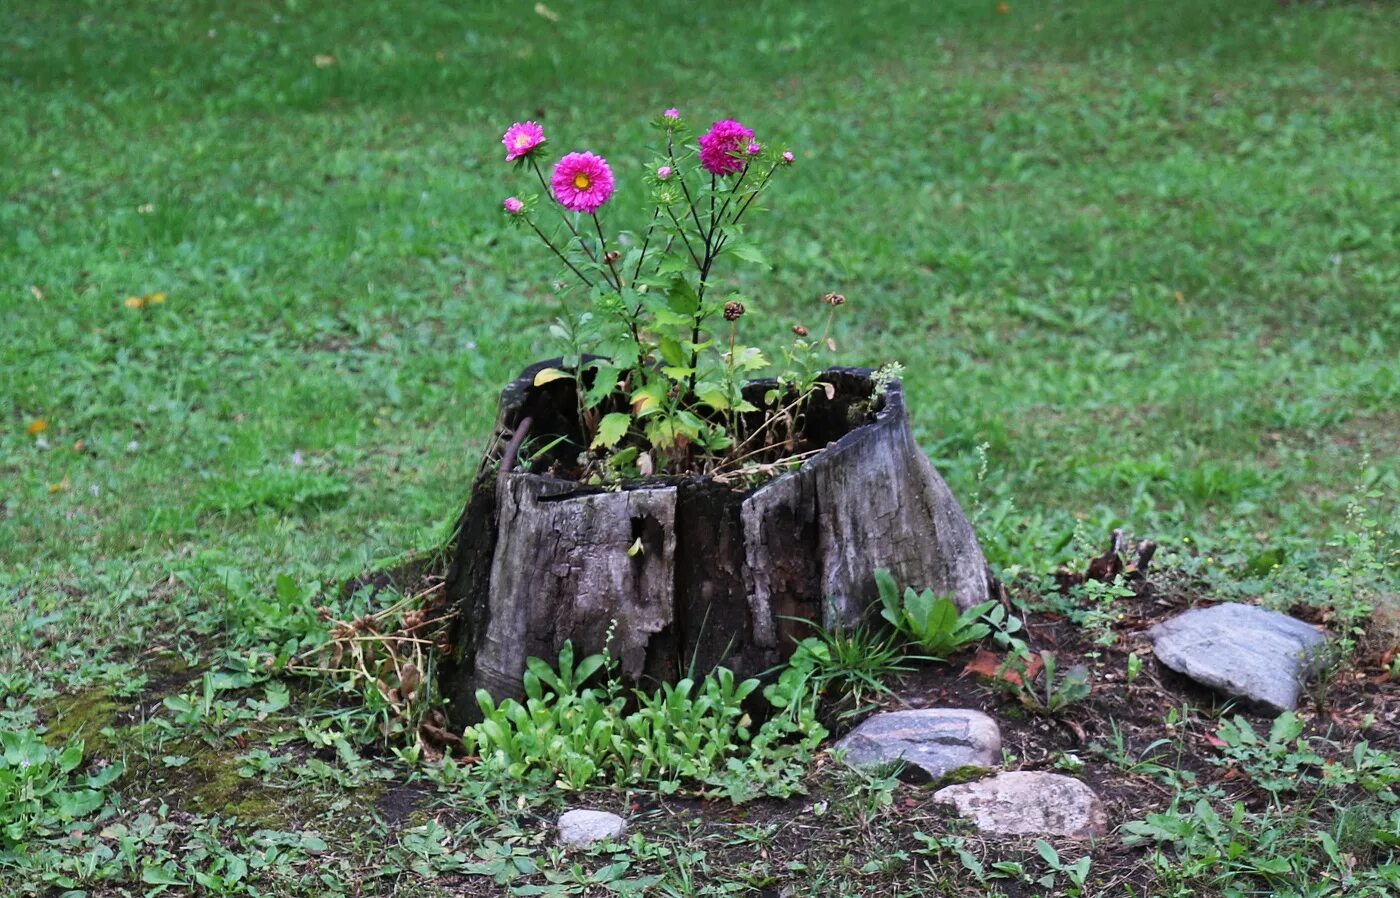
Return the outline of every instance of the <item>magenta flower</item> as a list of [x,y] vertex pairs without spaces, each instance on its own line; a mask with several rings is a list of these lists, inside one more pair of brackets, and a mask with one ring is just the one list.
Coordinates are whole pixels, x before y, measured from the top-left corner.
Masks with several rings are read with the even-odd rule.
[[672,167],[664,165],[658,168],[656,173],[658,180],[665,181],[669,179],[673,173]]
[[555,165],[551,180],[552,188],[557,201],[571,211],[593,214],[610,199],[616,189],[613,174],[605,159],[592,153],[568,153]]
[[515,197],[508,197],[503,202],[503,207],[506,213],[513,215],[519,215],[524,209],[524,205],[522,201]]
[[785,165],[792,165],[795,159],[794,154],[790,151],[785,151],[782,155],[782,160]]
[[715,122],[709,131],[699,138],[701,164],[708,171],[715,175],[722,176],[736,173],[742,170],[745,165],[741,155],[754,136],[754,132],[735,120],[721,120]]
[[507,150],[506,161],[512,161],[526,156],[545,143],[547,139],[540,125],[532,121],[521,123],[515,123],[505,132],[502,142]]
[[678,109],[674,107],[667,109],[663,114],[663,118],[672,121],[679,121],[680,117]]

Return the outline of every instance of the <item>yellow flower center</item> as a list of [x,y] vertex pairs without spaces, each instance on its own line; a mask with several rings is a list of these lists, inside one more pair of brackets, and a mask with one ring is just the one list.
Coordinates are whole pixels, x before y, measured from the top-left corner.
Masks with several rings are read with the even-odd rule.
[[516,137],[515,146],[518,149],[523,149],[528,148],[531,142],[531,136],[527,134],[521,134]]
[[573,180],[574,186],[580,190],[585,190],[590,186],[591,182],[590,178],[585,173],[578,173]]

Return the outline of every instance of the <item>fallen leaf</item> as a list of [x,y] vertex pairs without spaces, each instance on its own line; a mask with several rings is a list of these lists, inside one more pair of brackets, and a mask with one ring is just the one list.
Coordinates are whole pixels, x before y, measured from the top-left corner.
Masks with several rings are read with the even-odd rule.
[[34,298],[41,301],[44,299],[44,292],[36,285],[31,285],[29,289]]
[[1010,5],[1006,2],[999,2],[995,8],[998,15],[1006,15],[1010,13]]
[[129,296],[124,300],[123,304],[127,309],[138,310],[144,306],[145,302],[143,298],[135,296]]
[[334,66],[338,60],[332,55],[322,54],[318,54],[313,57],[313,62],[317,68],[326,68]]
[[[973,674],[991,679],[998,679],[1014,685],[1024,685],[1023,673],[1008,666],[1007,659],[987,649],[979,649],[976,654],[965,666],[961,675]],[[1033,681],[1044,665],[1039,656],[1034,656],[1025,665],[1024,676]]]
[[70,479],[66,475],[60,482],[49,484],[48,490],[50,494],[55,494],[66,491],[71,487]]
[[146,295],[143,299],[146,305],[156,305],[164,303],[167,297],[166,293],[162,292],[157,292]]
[[50,424],[46,419],[40,418],[31,422],[25,430],[31,436],[37,436],[48,430]]
[[542,2],[537,2],[534,7],[534,11],[539,15],[554,23],[559,22],[559,15],[548,7]]

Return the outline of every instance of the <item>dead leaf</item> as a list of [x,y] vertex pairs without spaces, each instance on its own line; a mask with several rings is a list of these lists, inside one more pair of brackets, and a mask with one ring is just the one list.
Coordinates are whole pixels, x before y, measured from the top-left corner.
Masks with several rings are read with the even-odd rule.
[[403,665],[400,674],[400,683],[401,689],[404,694],[409,694],[413,693],[421,682],[421,675],[417,667],[410,662]]
[[49,426],[49,422],[42,417],[31,422],[26,429],[27,434],[31,436],[37,436],[48,430]]
[[318,54],[313,57],[313,61],[316,67],[322,69],[334,66],[337,62],[337,58],[332,55],[322,54]]
[[1026,679],[1033,681],[1043,667],[1043,663],[1039,656],[1034,656],[1025,664],[1023,672],[1012,667],[1009,658],[1005,658],[987,649],[979,649],[975,655],[964,667],[961,676],[972,674],[1020,686],[1025,684]]
[[542,2],[537,2],[534,7],[534,11],[539,15],[545,18],[552,23],[557,23],[559,20],[559,15],[548,7]]

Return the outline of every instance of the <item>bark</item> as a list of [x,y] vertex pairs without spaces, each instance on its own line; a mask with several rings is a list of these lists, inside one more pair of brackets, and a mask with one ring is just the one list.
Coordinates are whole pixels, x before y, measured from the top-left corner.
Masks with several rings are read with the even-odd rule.
[[741,677],[759,674],[785,660],[811,620],[829,629],[857,625],[878,600],[873,571],[888,568],[898,582],[952,596],[963,609],[994,596],[994,584],[969,522],[951,492],[912,438],[901,384],[890,382],[872,420],[852,426],[873,390],[869,371],[833,368],[822,377],[836,388],[833,399],[820,394],[807,411],[805,433],[825,448],[796,469],[747,492],[704,478],[646,483],[622,491],[600,492],[573,481],[511,468],[501,457],[527,416],[536,434],[576,434],[572,386],[565,380],[533,388],[533,374],[555,360],[530,367],[503,392],[495,442],[485,457],[459,524],[446,588],[454,614],[452,655],[442,665],[442,682],[454,723],[468,723],[477,713],[474,691],[482,687],[498,699],[518,695],[526,658],[553,660],[566,639],[584,654],[609,650],[626,678],[638,682],[673,680],[724,664]]

